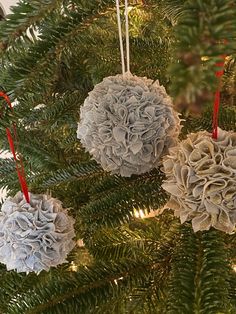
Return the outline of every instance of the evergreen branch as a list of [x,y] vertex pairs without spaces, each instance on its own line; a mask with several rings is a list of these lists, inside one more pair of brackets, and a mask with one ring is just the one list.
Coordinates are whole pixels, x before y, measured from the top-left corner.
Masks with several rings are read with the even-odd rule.
[[29,3],[21,2],[16,6],[12,7],[12,11],[13,13],[7,16],[7,19],[0,24],[0,36],[1,40],[0,45],[4,52],[18,37],[22,41],[28,39],[28,41],[31,41],[28,36],[26,32],[30,27],[31,31],[31,37],[34,31],[33,28],[38,25],[38,23],[42,21],[45,17],[56,9],[63,3],[63,1],[55,0],[48,1],[46,0],[33,0]]
[[[76,35],[87,30],[88,26],[92,24],[97,18],[106,14],[110,10],[114,10],[114,4],[112,0],[100,1],[97,0],[90,4],[90,8],[81,6],[80,1],[77,2],[80,4],[80,10],[77,10],[77,14],[73,13],[73,19],[69,16],[62,17],[60,23],[56,23],[56,27],[52,23],[52,28],[46,33],[40,36],[40,38],[35,45],[30,48],[29,53],[19,60],[15,61],[16,66],[15,67],[10,66],[10,72],[14,71],[14,76],[18,74],[18,83],[22,93],[24,93],[24,86],[27,86],[28,92],[31,88],[35,92],[39,84],[32,84],[32,79],[36,83],[41,73],[42,75],[42,79],[48,78],[48,83],[54,81],[57,76],[56,69],[61,60],[62,49],[73,41],[74,41]],[[37,64],[35,64],[35,58],[37,58]]]
[[[194,118],[190,116],[186,119],[182,133],[185,135],[191,132],[196,132],[205,130],[209,132],[212,132],[212,121],[213,111],[212,106],[209,106],[204,112],[202,117],[198,118]],[[236,111],[234,107],[230,107],[222,106],[220,107],[219,116],[219,127],[225,130],[232,131],[236,131]]]
[[196,306],[195,311],[197,312],[201,311],[202,314],[214,314],[217,312],[227,313],[227,312],[230,307],[228,295],[229,287],[228,280],[229,282],[229,269],[228,256],[224,246],[224,239],[221,232],[214,230],[210,230],[212,231],[204,232],[201,236],[201,243],[202,247],[201,256],[199,260],[198,278],[195,283],[196,287],[196,294],[195,301]]
[[176,247],[173,255],[170,275],[170,279],[168,288],[167,293],[167,314],[185,314],[194,313],[194,284],[196,268],[196,262],[195,258],[197,251],[196,239],[190,226],[182,226],[182,234]]
[[233,22],[236,16],[236,8],[235,4],[230,5],[228,0],[213,0],[209,2],[201,0],[197,2],[193,0],[191,1],[186,1],[183,6],[183,11],[176,27],[175,26],[176,46],[174,54],[178,56],[178,62],[170,66],[170,74],[173,81],[171,89],[173,94],[176,98],[176,103],[180,104],[200,106],[209,104],[209,97],[205,96],[217,88],[215,74],[216,69],[215,64],[220,60],[220,56],[226,53],[230,55],[235,52],[236,48],[234,38],[236,38],[236,26]]
[[178,238],[179,223],[178,225],[175,220],[169,222],[167,229],[162,230],[163,226],[163,221],[167,217],[158,217],[151,221],[143,220],[138,223],[138,228],[134,229],[129,226],[122,226],[121,228],[111,229],[106,228],[98,232],[87,243],[96,259],[107,261],[118,261],[119,259],[128,258],[135,260],[140,257],[145,256],[151,260],[156,256],[163,257],[167,254],[171,255],[173,247]]
[[145,209],[146,211],[150,211],[150,209],[162,207],[166,202],[167,197],[161,186],[162,178],[162,174],[154,171],[152,175],[150,174],[142,176],[138,179],[127,180],[126,185],[124,183],[113,190],[106,192],[104,196],[98,194],[95,200],[92,199],[88,204],[79,210],[80,216],[83,222],[87,226],[88,230],[95,230],[104,226],[116,226],[128,222],[133,219],[133,209]]
[[163,0],[165,1],[161,1],[162,9],[165,16],[171,21],[173,25],[177,24],[177,23],[179,19],[183,13],[183,6],[186,1],[187,0]]
[[[65,273],[56,280],[52,279],[49,283],[43,286],[39,283],[30,294],[21,295],[15,298],[9,305],[7,314],[20,313],[30,314],[33,313],[48,314],[63,313],[90,313],[96,309],[99,304],[103,304],[109,302],[109,298],[113,296],[117,296],[125,290],[127,292],[150,276],[150,272],[161,267],[166,267],[165,263],[159,261],[158,259],[150,263],[144,260],[135,262],[128,259],[118,264],[114,263],[110,264],[100,262],[90,267],[80,268],[79,273]],[[116,282],[120,283],[117,286]]]
[[73,182],[76,180],[90,180],[91,178],[92,177],[101,175],[104,171],[101,168],[96,162],[90,162],[92,161],[89,162],[76,165],[71,165],[65,169],[61,169],[61,168],[55,172],[48,175],[49,178],[43,183],[44,188],[49,188],[53,186],[53,185],[64,184],[72,181]]

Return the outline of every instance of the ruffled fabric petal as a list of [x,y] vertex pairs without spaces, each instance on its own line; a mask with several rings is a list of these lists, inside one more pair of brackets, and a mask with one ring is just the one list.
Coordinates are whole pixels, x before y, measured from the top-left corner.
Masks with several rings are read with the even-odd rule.
[[141,78],[127,73],[124,75],[118,75],[105,78],[102,82],[96,85],[93,91],[89,94],[80,110],[80,121],[78,125],[77,136],[84,147],[102,167],[106,171],[126,177],[130,177],[133,174],[142,174],[156,168],[160,165],[162,157],[168,153],[169,149],[177,144],[178,138],[181,128],[179,114],[174,111],[172,102],[170,98],[167,94],[164,87],[160,85],[158,81],[153,81],[146,78]]
[[43,270],[48,271],[50,268],[66,262],[66,257],[76,244],[73,240],[75,236],[74,227],[74,219],[68,215],[68,211],[62,207],[61,202],[47,195],[40,195],[30,194],[30,204],[27,203],[22,193],[18,192],[15,197],[7,199],[2,206],[0,214],[0,262],[6,265],[7,270],[15,270],[18,272],[32,272],[39,273]]
[[219,130],[218,140],[212,139],[211,134],[205,132],[201,132],[189,135],[186,140],[180,143],[179,146],[171,149],[170,154],[163,162],[163,170],[166,176],[166,180],[163,184],[163,188],[172,196],[167,206],[175,210],[175,215],[180,218],[181,222],[191,221],[195,232],[199,231],[208,230],[212,227],[227,233],[231,233],[235,231],[236,221],[236,133]]

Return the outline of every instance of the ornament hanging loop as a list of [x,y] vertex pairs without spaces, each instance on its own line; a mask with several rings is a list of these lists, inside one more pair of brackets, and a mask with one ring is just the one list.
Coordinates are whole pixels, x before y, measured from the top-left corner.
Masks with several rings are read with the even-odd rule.
[[128,74],[130,71],[130,50],[129,33],[129,17],[128,4],[128,0],[125,0],[125,11],[126,27],[126,55],[127,69]]
[[[24,166],[23,164],[22,157],[17,158],[14,141],[18,144],[18,139],[16,127],[15,123],[13,123],[12,126],[13,132],[13,136],[10,129],[6,127],[6,133],[11,152],[12,152],[13,157],[16,164],[16,169],[21,189],[27,202],[29,203],[30,201],[29,193],[27,184],[25,176]],[[13,107],[11,103],[10,99],[7,94],[1,91],[0,92],[0,98],[4,99],[11,110],[13,113]]]
[[123,76],[126,72],[130,73],[130,52],[129,33],[129,17],[128,4],[128,0],[125,0],[125,25],[126,49],[126,67],[125,64],[125,57],[123,41],[122,34],[121,18],[120,9],[120,5],[119,0],[116,0],[117,21],[118,26],[118,30],[120,46],[121,61],[122,67],[122,72]]

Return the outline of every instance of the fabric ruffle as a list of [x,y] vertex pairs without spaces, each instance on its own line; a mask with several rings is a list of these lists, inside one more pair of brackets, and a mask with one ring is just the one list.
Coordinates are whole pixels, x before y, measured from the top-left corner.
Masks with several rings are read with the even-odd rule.
[[167,206],[174,210],[176,216],[180,217],[181,223],[188,221],[192,221],[192,225],[195,232],[201,230],[208,230],[212,227],[230,234],[234,231],[236,223],[236,133],[223,131],[219,128],[219,135],[217,140],[212,139],[211,134],[204,132],[189,135],[185,141],[181,142],[179,146],[170,150],[170,154],[163,163],[165,172],[167,179],[163,185],[164,189],[171,194],[171,198]]
[[0,214],[0,262],[6,265],[8,270],[15,270],[18,272],[34,272],[39,273],[43,270],[48,271],[50,267],[56,266],[65,262],[68,254],[76,244],[73,240],[75,234],[73,226],[74,224],[74,219],[68,215],[67,210],[62,207],[61,202],[47,195],[38,195],[30,194],[30,204],[27,203],[22,193],[18,192],[15,197],[7,199],[3,205]]
[[165,88],[158,83],[146,78],[142,78],[126,73],[125,76],[119,75],[105,78],[101,83],[97,84],[93,90],[86,99],[84,104],[81,108],[80,119],[78,126],[77,136],[85,148],[102,167],[106,171],[126,177],[130,177],[133,174],[141,174],[149,171],[154,168],[158,167],[162,156],[168,153],[169,148],[175,146],[181,129],[179,115],[174,109],[170,98],[166,93]]

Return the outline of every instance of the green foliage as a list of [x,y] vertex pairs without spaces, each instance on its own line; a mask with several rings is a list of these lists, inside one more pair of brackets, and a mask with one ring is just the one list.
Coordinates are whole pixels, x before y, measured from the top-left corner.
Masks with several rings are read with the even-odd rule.
[[181,237],[175,248],[175,252],[173,256],[169,287],[168,288],[168,304],[167,313],[171,314],[174,313],[186,314],[191,313],[213,314],[218,313],[230,313],[231,306],[229,299],[229,282],[230,274],[229,259],[226,251],[222,233],[217,231],[212,231],[194,234],[190,226],[182,227]]
[[114,227],[123,223],[126,223],[133,219],[133,211],[135,208],[140,210],[145,209],[149,211],[154,208],[162,207],[166,202],[167,198],[165,193],[160,186],[160,180],[163,176],[158,172],[156,171],[151,174],[141,176],[137,178],[135,177],[131,179],[121,179],[119,185],[110,189],[106,187],[106,190],[102,191],[97,194],[93,193],[91,201],[79,210],[79,216],[82,217],[85,229],[85,233],[89,232],[89,237],[91,237],[91,232],[105,226],[112,226]]
[[194,295],[195,277],[197,265],[196,264],[197,246],[197,242],[192,230],[188,227],[183,227],[182,230],[181,237],[178,243],[175,248],[175,252],[173,256],[172,265],[170,276],[168,289],[167,304],[167,314],[177,313],[176,314],[194,313],[194,301],[195,297]]
[[[181,226],[170,211],[165,210],[163,214],[155,218],[135,219],[135,212],[148,214],[154,210],[159,210],[166,204],[168,197],[161,187],[164,178],[160,168],[140,176],[125,178],[108,174],[84,151],[76,137],[76,131],[80,107],[88,93],[103,77],[121,72],[115,5],[115,0],[21,0],[4,22],[0,22],[0,83],[14,102],[14,116],[1,101],[0,138],[1,150],[9,150],[5,128],[16,122],[19,135],[19,150],[22,154],[30,190],[35,193],[50,193],[62,201],[76,219],[76,238],[85,240],[86,248],[76,247],[69,257],[69,263],[36,276],[8,272],[1,265],[0,312],[6,314],[38,313],[43,314],[85,314],[89,313],[126,314],[232,314],[236,313],[236,277],[232,267],[236,264],[236,236],[213,231],[194,234],[189,224]],[[191,132],[212,129],[212,108],[213,96],[216,89],[215,64],[221,54],[228,54],[222,85],[222,104],[219,117],[219,127],[236,131],[235,95],[236,5],[235,0],[146,0],[129,0],[131,69],[134,74],[160,80],[174,97],[176,108],[183,112],[184,121],[181,139]],[[7,187],[10,196],[20,190],[13,158],[0,159],[0,188]],[[123,2],[121,9],[123,23],[125,18]],[[73,272],[72,265],[79,268]]]
[[[169,271],[172,249],[177,238],[178,224],[167,215],[166,219],[162,219],[150,222],[138,221],[134,224],[120,229],[115,230],[115,235],[112,230],[105,230],[95,241],[96,244],[100,244],[99,254],[94,253],[96,257],[96,261],[89,266],[79,268],[77,272],[72,272],[56,270],[52,270],[49,276],[47,276],[48,282],[44,282],[45,274],[40,274],[38,282],[35,282],[30,295],[23,288],[13,297],[8,308],[8,313],[83,313],[124,313],[125,309],[128,309],[130,313],[143,313],[142,311],[149,313],[156,313],[157,298],[159,301],[163,300],[163,288],[165,284],[164,278]],[[123,245],[127,245],[128,250],[132,254],[121,253]],[[141,237],[145,236],[147,239],[141,244]],[[34,276],[30,279],[33,283]],[[167,219],[169,223],[167,227]],[[121,238],[123,243],[120,243]],[[124,237],[121,236],[122,232]]]
[[229,286],[228,282],[229,278],[229,271],[230,271],[227,253],[225,249],[222,233],[215,231],[210,231],[210,232],[202,234],[201,239],[201,244],[199,248],[198,270],[198,276],[196,279],[196,299],[197,299],[195,311],[205,314],[213,314],[218,312],[229,313],[230,305],[228,296],[229,290]]
[[[209,132],[213,131],[212,130],[212,108],[208,106],[201,117],[196,118],[190,117],[192,116],[187,117],[185,123],[184,121],[183,134],[184,136],[190,132],[196,132],[206,130]],[[235,107],[231,107],[223,106],[220,108],[219,121],[219,127],[225,130],[232,131],[236,131],[236,112]]]
[[199,107],[210,102],[209,101],[210,94],[216,87],[215,71],[219,69],[214,64],[220,60],[220,56],[224,54],[235,54],[235,40],[231,40],[236,37],[236,26],[234,22],[236,17],[236,7],[234,1],[223,0],[197,1],[186,1],[182,7],[181,16],[175,29],[175,34],[177,42],[175,52],[179,58],[179,62],[175,63],[170,66],[170,73],[173,81],[172,88],[172,93],[177,99],[176,101],[183,106],[187,104]]

